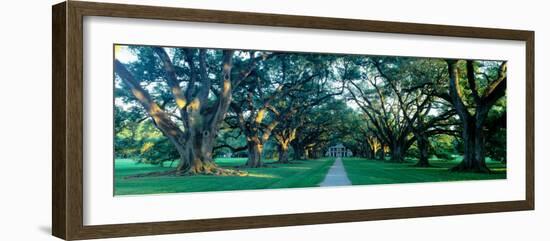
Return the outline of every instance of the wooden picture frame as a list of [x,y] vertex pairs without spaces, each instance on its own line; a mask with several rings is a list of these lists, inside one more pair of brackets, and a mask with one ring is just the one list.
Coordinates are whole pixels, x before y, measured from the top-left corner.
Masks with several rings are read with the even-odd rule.
[[[534,210],[534,35],[531,31],[452,26],[331,18],[220,11],[88,2],[68,1],[53,6],[52,24],[53,28],[52,51],[52,100],[53,106],[52,139],[52,232],[54,236],[68,240],[179,233],[302,225],[363,221],[498,212],[528,210]],[[87,226],[83,224],[83,74],[83,16],[98,16],[218,23],[322,29],[439,36],[522,41],[526,43],[525,55],[526,65],[526,113],[525,200],[519,200],[481,203],[426,206],[292,214],[159,222]]]

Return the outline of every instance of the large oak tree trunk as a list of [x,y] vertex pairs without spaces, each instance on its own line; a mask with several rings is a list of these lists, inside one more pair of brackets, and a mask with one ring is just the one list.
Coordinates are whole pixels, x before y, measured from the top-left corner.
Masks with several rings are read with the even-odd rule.
[[[186,144],[183,146],[183,153],[179,151],[181,158],[180,162],[177,168],[178,173],[185,174],[220,174],[219,172],[221,171],[217,166],[213,160],[212,153],[214,142],[215,141],[209,133],[214,130],[200,132],[194,136],[189,138]],[[176,147],[177,149],[181,149],[182,147]],[[191,132],[194,133],[195,131]]]
[[[263,129],[263,133],[260,132],[261,126],[262,121],[264,114],[259,114],[250,122],[245,121],[242,111],[237,107],[235,107],[237,111],[240,121],[240,127],[246,135],[248,154],[248,159],[244,166],[248,168],[257,168],[265,166],[262,161],[263,151],[263,146],[268,140],[271,135],[271,131],[279,123],[274,121],[268,125],[268,127]],[[262,109],[259,113],[266,113]]]
[[467,70],[468,84],[474,98],[475,105],[475,114],[472,115],[462,100],[462,93],[459,86],[458,60],[447,60],[449,76],[449,93],[451,101],[457,112],[461,120],[463,129],[462,135],[464,143],[464,157],[462,162],[458,165],[452,168],[453,171],[460,171],[481,172],[486,173],[490,171],[485,162],[485,143],[484,124],[489,111],[496,101],[505,95],[507,78],[506,72],[507,66],[506,61],[502,63],[499,70],[498,77],[489,84],[482,95],[478,94],[476,83],[476,76],[474,68],[474,62],[470,60],[467,63]]
[[376,155],[378,160],[385,161],[385,154],[384,145],[382,145],[380,149],[377,151]]
[[214,162],[212,158],[213,148],[216,134],[219,128],[219,124],[223,119],[227,111],[229,103],[231,100],[231,65],[232,51],[225,51],[223,59],[223,85],[221,93],[214,107],[211,112],[201,113],[201,110],[206,103],[207,94],[210,88],[201,91],[206,96],[200,96],[193,99],[191,103],[187,104],[187,98],[182,94],[175,76],[174,69],[166,53],[160,48],[154,49],[163,62],[164,68],[167,74],[167,82],[171,89],[175,100],[183,116],[189,120],[184,131],[171,120],[169,116],[151,97],[148,92],[143,89],[140,84],[121,62],[115,60],[114,66],[115,72],[129,89],[132,94],[145,110],[152,120],[155,126],[166,136],[176,149],[180,157],[180,162],[175,170],[166,172],[181,175],[206,174],[225,175],[242,174],[236,171],[219,168]]
[[391,146],[391,160],[394,162],[403,162],[404,160],[404,154],[405,144],[400,141],[395,141]]
[[421,133],[417,133],[416,136],[417,144],[419,151],[419,159],[415,166],[422,167],[429,167],[431,166],[428,159],[429,157],[429,142],[428,138],[425,134]]
[[475,122],[481,123],[481,120],[476,121],[476,118],[469,118],[463,122],[463,130],[462,134],[464,145],[464,150],[463,161],[458,165],[452,168],[453,171],[469,171],[486,173],[491,171],[486,165],[485,158],[485,151],[484,149],[485,141],[482,124],[481,126]]
[[313,150],[309,148],[305,148],[303,152],[303,159],[306,160],[310,159],[312,155]]
[[375,152],[373,147],[367,142],[366,145],[365,156],[367,159],[371,159],[375,158]]
[[289,156],[289,150],[290,144],[296,137],[296,128],[292,129],[290,129],[278,130],[275,135],[275,141],[277,142],[278,150],[278,162],[281,163],[290,163]]
[[290,162],[289,157],[289,145],[285,143],[283,143],[278,145],[278,162],[281,163],[288,163]]
[[257,138],[251,138],[251,140],[247,141],[248,151],[248,157],[247,162],[244,166],[251,168],[255,168],[262,167],[263,163],[262,164],[263,145],[259,139]]

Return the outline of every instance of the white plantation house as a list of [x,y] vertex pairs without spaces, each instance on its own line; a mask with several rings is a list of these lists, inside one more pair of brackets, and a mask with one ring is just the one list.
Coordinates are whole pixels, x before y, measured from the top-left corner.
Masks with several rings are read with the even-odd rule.
[[339,144],[329,147],[325,155],[325,156],[334,157],[350,157],[354,154],[350,150],[343,145],[344,144],[339,143]]

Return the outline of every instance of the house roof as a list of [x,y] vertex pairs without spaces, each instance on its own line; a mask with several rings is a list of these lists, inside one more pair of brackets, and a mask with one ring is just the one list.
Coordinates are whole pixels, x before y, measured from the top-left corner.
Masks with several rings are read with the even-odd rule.
[[341,143],[338,144],[331,147],[332,148],[344,148],[345,146]]

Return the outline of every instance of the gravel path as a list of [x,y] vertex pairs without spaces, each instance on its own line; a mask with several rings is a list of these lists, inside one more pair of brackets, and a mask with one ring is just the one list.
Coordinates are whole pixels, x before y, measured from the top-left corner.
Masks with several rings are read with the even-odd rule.
[[351,185],[351,181],[348,178],[342,161],[340,157],[338,157],[335,161],[334,163],[329,170],[325,178],[320,184],[321,187],[332,186],[340,186]]

